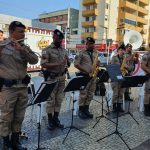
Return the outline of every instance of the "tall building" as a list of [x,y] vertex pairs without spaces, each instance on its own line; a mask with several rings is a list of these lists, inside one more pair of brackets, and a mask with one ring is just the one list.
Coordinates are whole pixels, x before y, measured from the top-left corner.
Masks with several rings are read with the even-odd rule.
[[79,10],[78,10],[71,8],[67,8],[69,9],[60,10],[52,12],[40,14],[38,19],[40,20],[38,21],[49,23],[51,23],[61,26],[61,29],[62,31],[65,30],[66,27],[69,27],[71,29],[78,28],[78,20]]
[[134,30],[139,32],[142,36],[144,41],[144,44],[147,46],[149,42],[149,18],[150,20],[149,13],[149,0],[80,0],[79,24],[81,38],[84,39],[89,36],[93,37],[96,41],[97,44],[102,43],[104,38],[107,41],[113,42],[113,44],[117,44],[122,41],[123,41],[124,34],[130,30]]

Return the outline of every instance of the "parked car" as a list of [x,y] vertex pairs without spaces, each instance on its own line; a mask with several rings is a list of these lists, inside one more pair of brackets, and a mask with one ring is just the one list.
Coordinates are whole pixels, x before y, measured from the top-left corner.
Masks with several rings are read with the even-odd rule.
[[70,53],[68,57],[69,57],[69,61],[72,62],[73,62],[76,55],[76,53]]
[[106,52],[99,52],[98,57],[98,58],[100,61],[102,65],[103,66],[107,64],[107,60],[109,62],[111,54],[110,52],[108,56],[108,53]]

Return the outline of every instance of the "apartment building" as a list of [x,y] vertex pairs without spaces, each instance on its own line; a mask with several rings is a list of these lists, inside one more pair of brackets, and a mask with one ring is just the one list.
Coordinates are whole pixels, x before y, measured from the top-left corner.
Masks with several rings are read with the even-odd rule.
[[80,0],[79,24],[81,38],[84,39],[89,36],[93,37],[96,41],[97,44],[101,44],[104,40],[108,42],[113,42],[114,45],[119,43],[119,42],[123,41],[124,35],[124,34],[130,30],[134,30],[139,32],[142,36],[144,41],[143,44],[146,46],[150,45],[149,44],[149,21],[150,17],[149,12],[149,0]]

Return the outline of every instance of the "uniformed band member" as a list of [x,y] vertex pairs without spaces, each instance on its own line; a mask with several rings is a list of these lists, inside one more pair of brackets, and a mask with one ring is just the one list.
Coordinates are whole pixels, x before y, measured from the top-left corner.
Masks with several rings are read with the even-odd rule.
[[[121,106],[123,99],[124,90],[125,89],[121,88],[121,84],[117,82],[112,82],[111,84],[113,92],[112,103],[113,101],[113,112],[118,112],[116,111],[123,112],[123,110]],[[123,61],[123,57],[125,50],[123,47],[119,47],[117,50],[117,53],[113,56],[111,60],[111,64],[119,64],[121,68],[121,66]]]
[[57,81],[57,83],[51,95],[47,101],[46,107],[46,111],[48,115],[48,126],[50,130],[52,130],[56,127],[63,128],[64,125],[61,124],[59,118],[58,118],[61,106],[62,100],[63,102],[64,95],[63,91],[65,86],[65,69],[67,61],[67,51],[63,48],[61,46],[62,41],[64,37],[63,33],[57,29],[55,29],[53,35],[53,43],[43,50],[42,55],[41,64],[44,69],[45,69],[46,73],[45,73],[47,77],[46,77],[47,82]]
[[[25,113],[25,110],[27,106],[28,97],[27,90],[27,85],[30,81],[30,77],[27,74],[27,63],[32,64],[36,64],[38,61],[38,56],[35,55],[29,47],[22,43],[17,42],[17,40],[24,39],[25,37],[25,27],[22,23],[17,21],[14,21],[10,23],[9,28],[9,38],[5,40],[7,40],[6,45],[0,46],[0,86],[1,90],[0,95],[0,136],[2,136],[3,140],[3,150],[7,150],[11,147],[14,150],[26,150],[26,148],[22,147],[19,141],[19,133],[21,130],[21,128]],[[9,138],[10,133],[11,137]]]
[[[125,55],[124,53],[124,58],[123,59],[125,60],[125,64],[123,61],[124,67],[124,69],[123,70],[125,76],[132,76],[132,75],[134,71],[135,65],[137,62],[137,60],[133,57],[134,55],[132,53],[132,46],[129,42],[126,46]],[[127,100],[131,101],[132,100],[129,95],[129,88],[126,88],[125,93],[125,100]]]
[[[93,68],[94,61],[97,60],[98,55],[96,50],[94,50],[95,44],[95,40],[93,38],[89,37],[86,40],[86,49],[80,51],[79,54],[77,54],[74,61],[74,66],[80,71],[79,75],[80,74],[84,76],[88,76],[93,72],[95,68]],[[92,115],[89,111],[89,106],[93,97],[94,91],[95,93],[96,83],[96,79],[94,78],[90,80],[85,89],[80,91],[79,100],[79,112],[78,114],[81,119],[93,118],[93,113]]]
[[2,29],[1,31],[0,29],[0,42],[4,40],[3,33]]
[[141,67],[144,71],[149,77],[148,81],[145,82],[144,97],[144,115],[146,116],[150,116],[150,50],[144,54],[142,58]]

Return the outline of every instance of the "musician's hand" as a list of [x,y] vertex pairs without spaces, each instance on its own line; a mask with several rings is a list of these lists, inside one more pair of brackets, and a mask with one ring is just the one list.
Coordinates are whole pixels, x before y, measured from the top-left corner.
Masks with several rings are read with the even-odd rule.
[[23,50],[21,45],[14,39],[11,39],[12,43],[12,45],[15,49],[20,51]]

